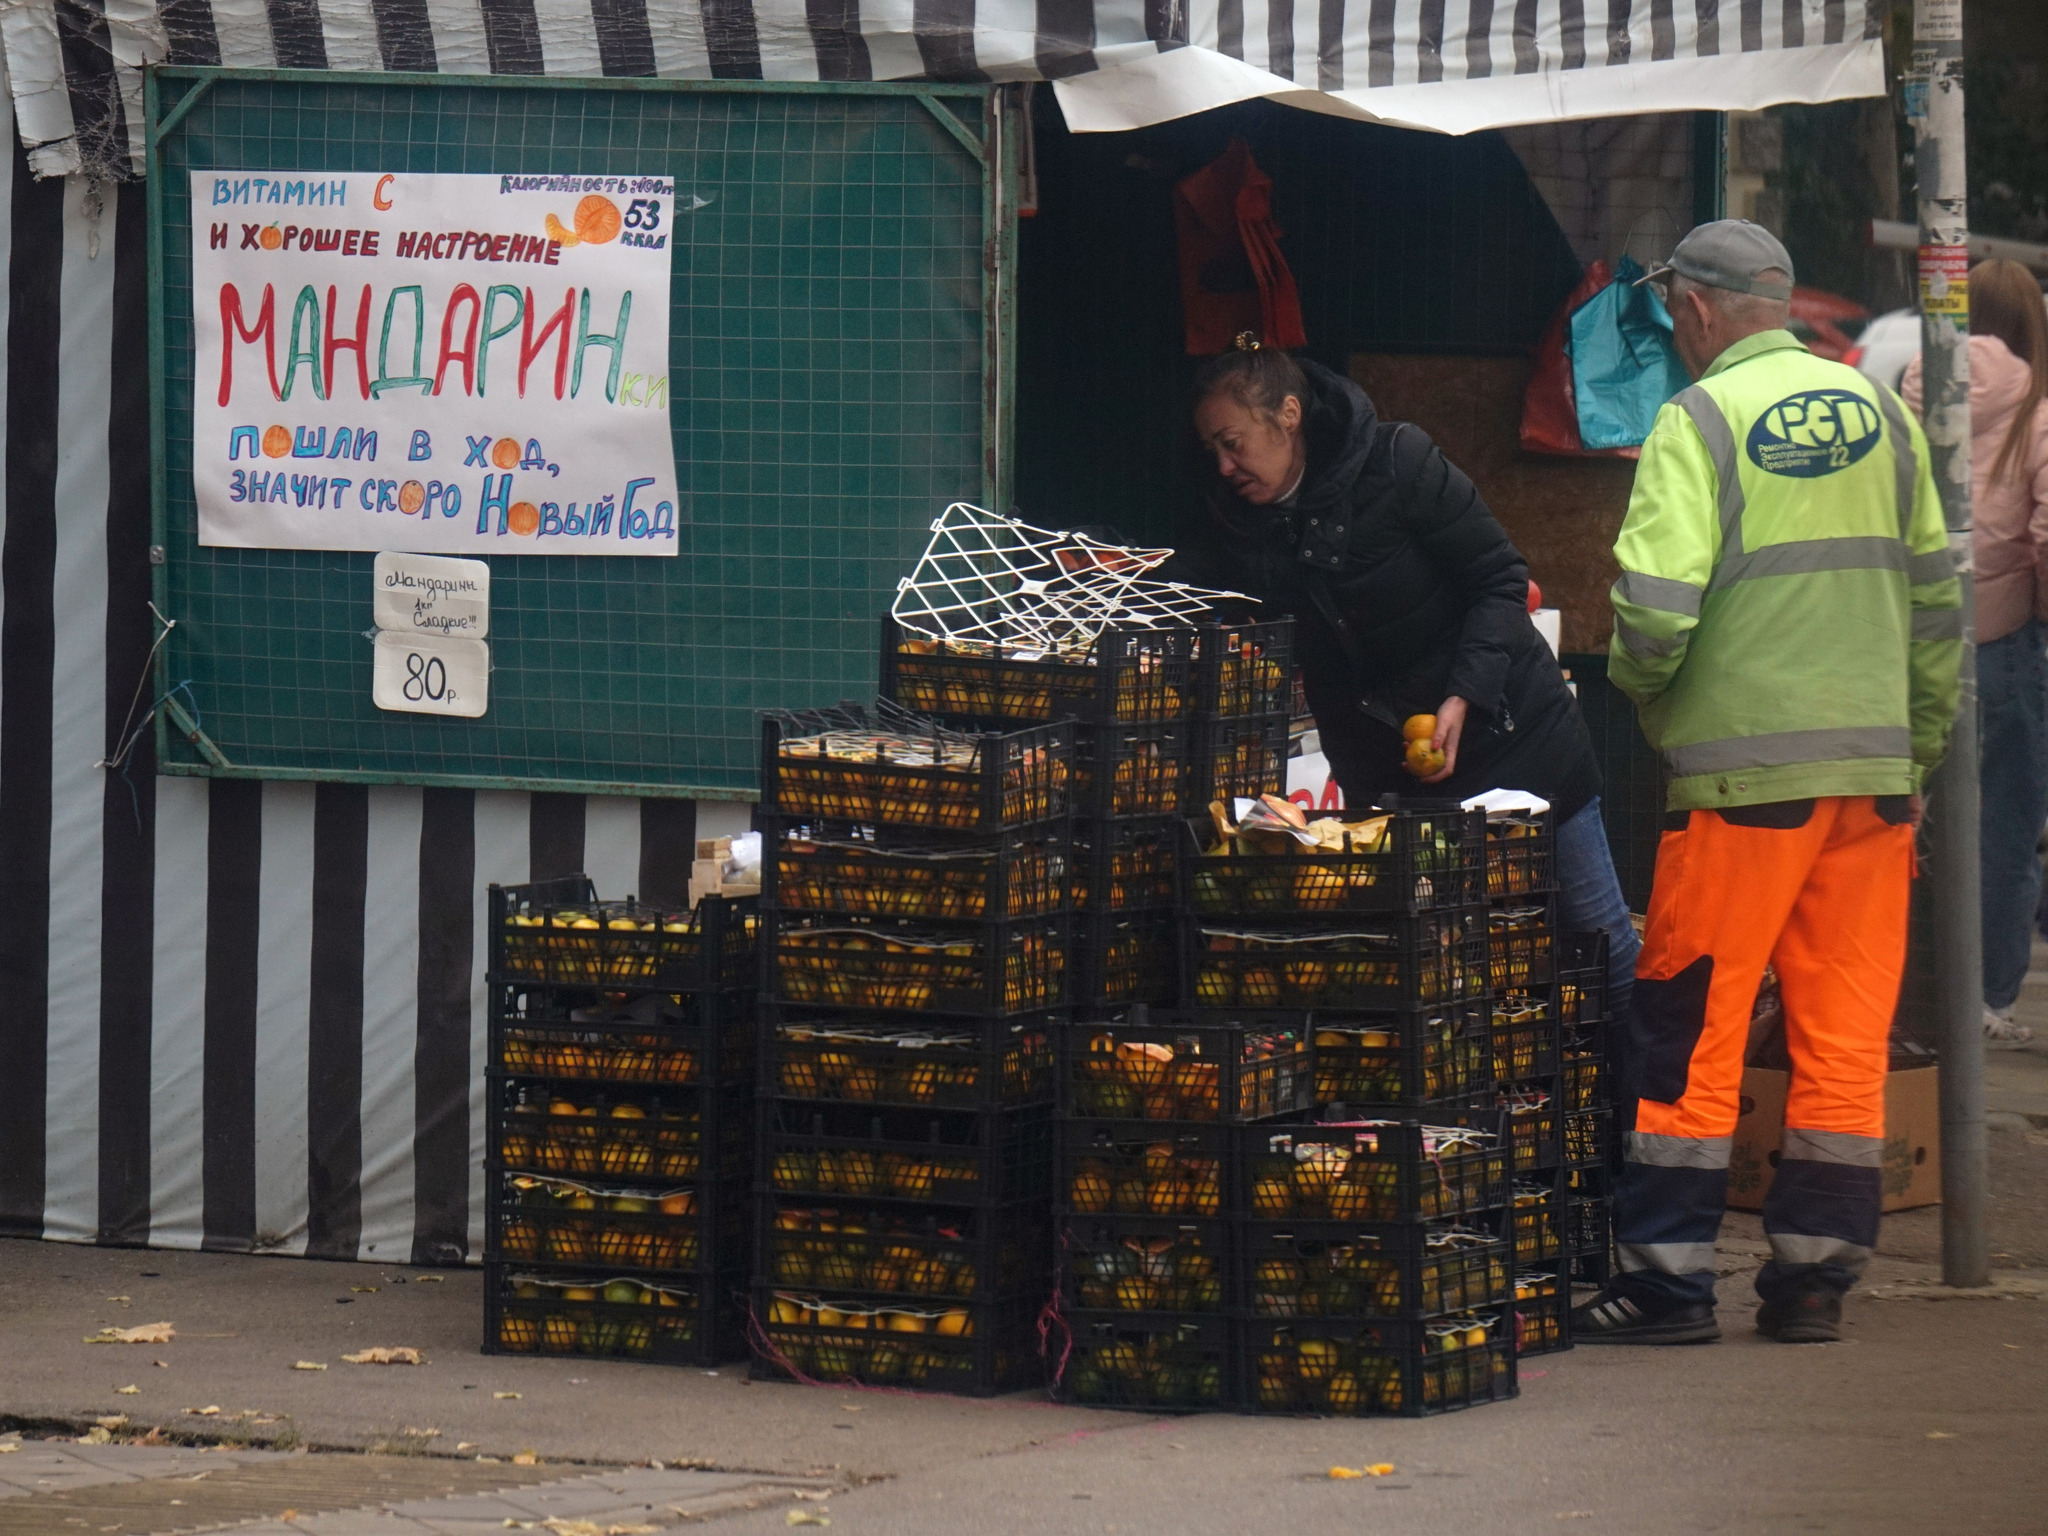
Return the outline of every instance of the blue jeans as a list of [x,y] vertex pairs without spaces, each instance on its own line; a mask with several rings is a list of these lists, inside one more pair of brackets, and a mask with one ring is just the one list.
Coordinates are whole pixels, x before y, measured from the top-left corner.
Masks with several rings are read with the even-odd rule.
[[2042,871],[2036,848],[2048,811],[2048,634],[2041,622],[2031,620],[2016,631],[1980,646],[1977,653],[1980,747],[1980,881],[1983,940],[1983,993],[1986,1006],[2001,1009],[2016,1001],[2029,968],[2034,916],[2041,895]]
[[1603,821],[1600,798],[1596,797],[1556,828],[1556,856],[1560,890],[1560,913],[1563,926],[1573,930],[1606,932],[1609,939],[1609,1042],[1616,1043],[1625,1036],[1623,1022],[1628,1016],[1640,943],[1631,924],[1627,905],[1621,891]]

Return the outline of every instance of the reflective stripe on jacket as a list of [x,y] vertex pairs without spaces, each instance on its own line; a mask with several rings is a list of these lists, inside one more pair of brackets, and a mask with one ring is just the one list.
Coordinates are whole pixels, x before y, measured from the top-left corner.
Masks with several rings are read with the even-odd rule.
[[1671,809],[1714,808],[1812,797],[1914,793],[1945,751],[1956,708],[1961,626],[1960,594],[1922,429],[1893,393],[1849,368],[1814,357],[1786,330],[1748,336],[1725,351],[1699,382],[1664,406],[1643,451],[1616,553],[1622,572],[1611,593],[1616,619],[1609,678],[1638,704],[1645,734],[1669,767]]

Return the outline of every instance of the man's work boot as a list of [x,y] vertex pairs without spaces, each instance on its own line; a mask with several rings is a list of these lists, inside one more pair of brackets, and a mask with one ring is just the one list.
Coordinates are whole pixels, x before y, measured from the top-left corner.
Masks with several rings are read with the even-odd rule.
[[1822,1285],[1803,1285],[1776,1299],[1761,1304],[1756,1315],[1756,1331],[1767,1338],[1786,1343],[1821,1343],[1837,1341],[1840,1337],[1841,1295],[1832,1288]]
[[1712,1304],[1704,1302],[1680,1302],[1660,1306],[1610,1288],[1570,1314],[1573,1344],[1616,1344],[1669,1345],[1710,1343],[1721,1338]]

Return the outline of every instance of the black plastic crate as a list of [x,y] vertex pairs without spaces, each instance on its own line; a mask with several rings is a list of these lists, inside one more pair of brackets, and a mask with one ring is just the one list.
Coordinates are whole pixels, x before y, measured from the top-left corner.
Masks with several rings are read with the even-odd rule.
[[1554,819],[1551,811],[1491,815],[1487,820],[1486,898],[1495,903],[1515,903],[1521,899],[1545,895],[1557,888]]
[[933,716],[972,721],[1048,721],[1071,719],[1090,724],[1162,722],[1184,720],[1195,706],[1193,659],[1196,632],[1191,628],[1106,627],[1085,650],[1049,655],[1037,648],[977,641],[935,640],[909,633],[886,615],[882,621],[881,693],[902,706]]
[[547,1270],[568,1267],[619,1273],[684,1272],[745,1268],[751,1257],[747,1236],[749,1193],[744,1180],[698,1183],[666,1188],[646,1188],[500,1171],[490,1172],[485,1251],[490,1258]]
[[1283,713],[1269,716],[1226,720],[1198,718],[1193,724],[1185,802],[1190,813],[1198,813],[1214,802],[1284,793],[1290,742],[1290,718]]
[[1049,1286],[1052,1245],[1050,1209],[1044,1201],[1013,1206],[939,1212],[853,1201],[815,1202],[807,1197],[760,1196],[754,1219],[758,1254],[754,1274],[775,1288],[916,1300],[964,1300],[1043,1291]]
[[1171,910],[1179,896],[1178,861],[1183,838],[1177,820],[1170,818],[1085,819],[1073,824],[1072,900],[1076,911]]
[[1290,712],[1294,666],[1295,625],[1292,618],[1244,624],[1204,623],[1195,628],[1196,713],[1203,718],[1286,715]]
[[1599,1285],[1606,1284],[1613,1272],[1612,1221],[1611,1200],[1602,1185],[1597,1192],[1566,1194],[1563,1210],[1563,1258],[1569,1263],[1572,1277],[1576,1282]]
[[746,1350],[735,1293],[744,1294],[741,1274],[646,1278],[593,1273],[582,1275],[538,1272],[516,1264],[488,1264],[485,1275],[485,1354],[575,1356],[632,1360],[660,1364],[710,1366],[744,1357]]
[[760,1029],[763,1053],[761,1090],[788,1099],[935,1109],[979,1110],[1051,1101],[1054,1090],[1058,1030],[1067,1016],[1063,1013],[1027,1014],[1004,1021],[942,1020],[912,1024],[885,1016],[868,1017],[831,1010],[771,1005]]
[[1470,1217],[1498,1210],[1508,1202],[1508,1153],[1497,1136],[1479,1129],[1420,1125],[1414,1122],[1373,1121],[1361,1123],[1239,1127],[1239,1211],[1260,1221],[1411,1222]]
[[1558,1012],[1561,1025],[1586,1031],[1609,1021],[1608,996],[1608,937],[1602,932],[1564,931],[1558,937]]
[[1611,1111],[1599,1110],[1568,1112],[1564,1115],[1562,1130],[1563,1161],[1564,1167],[1578,1169],[1605,1169],[1615,1161],[1616,1146],[1612,1131]]
[[593,1083],[549,1083],[510,1079],[493,1083],[487,1113],[488,1162],[512,1171],[614,1183],[670,1185],[744,1175],[751,1155],[755,1095],[747,1082],[716,1089],[626,1087]]
[[1285,1223],[1251,1220],[1241,1224],[1238,1236],[1238,1293],[1248,1314],[1259,1318],[1316,1317],[1420,1319],[1502,1305],[1513,1295],[1510,1241],[1490,1231],[1445,1224],[1364,1225],[1328,1222]]
[[1061,1033],[1060,1103],[1063,1114],[1084,1118],[1237,1123],[1309,1110],[1314,1087],[1308,1014],[1154,1009],[1140,1005],[1119,1018],[1081,1018]]
[[1218,1314],[1231,1310],[1232,1223],[1216,1218],[1065,1213],[1059,1220],[1056,1242],[1063,1307],[1098,1312]]
[[490,996],[490,1071],[560,1083],[699,1087],[751,1082],[754,1072],[754,993],[740,990],[642,994],[622,1005],[601,992],[508,981],[492,985]]
[[1258,914],[1236,923],[1212,918],[1189,920],[1184,925],[1183,996],[1192,1006],[1371,1011],[1486,997],[1488,921],[1481,908],[1418,915],[1366,914],[1329,921],[1323,930],[1265,926]]
[[858,706],[844,705],[833,709],[770,715],[763,720],[762,810],[780,817],[982,834],[1062,818],[1070,808],[1073,726],[1058,724],[976,735],[953,731],[881,704],[872,715]]
[[1174,817],[1183,812],[1191,728],[1186,722],[1085,726],[1075,726],[1073,803],[1077,816],[1097,818]]
[[1561,1352],[1572,1348],[1570,1316],[1572,1301],[1570,1276],[1561,1265],[1515,1275],[1514,1288],[1515,1339],[1517,1354],[1522,1357]]
[[692,908],[599,899],[592,881],[580,875],[519,886],[490,885],[488,967],[492,980],[533,982],[619,991],[746,987],[755,983],[756,898],[705,896]]
[[1261,1412],[1422,1416],[1513,1398],[1518,1394],[1512,1322],[1505,1308],[1465,1317],[1421,1322],[1304,1319],[1255,1321],[1243,1324],[1241,1373],[1248,1407]]
[[1054,1391],[1060,1401],[1095,1407],[1199,1411],[1231,1407],[1237,1395],[1232,1377],[1235,1321],[1217,1314],[1075,1310],[1060,1313],[1060,1327],[1050,1331],[1046,1348],[1056,1375]]
[[1605,1059],[1594,1051],[1576,1050],[1567,1053],[1562,1064],[1565,1109],[1574,1114],[1610,1107],[1610,1086]]
[[1493,1084],[1493,1049],[1488,1006],[1483,1000],[1360,1015],[1316,1015],[1314,1025],[1315,1080],[1314,1097],[1318,1104],[1377,1105],[1415,1108],[1475,1103]]
[[1525,1175],[1515,1180],[1513,1190],[1513,1227],[1516,1267],[1522,1269],[1551,1264],[1565,1256],[1565,1216],[1567,1201],[1554,1173],[1546,1177],[1539,1175]]
[[1557,973],[1557,916],[1555,896],[1498,904],[1489,911],[1488,975],[1495,993],[1541,987],[1553,982]]
[[947,1013],[996,1018],[1065,1005],[1068,989],[1070,918],[1065,914],[1003,922],[965,923],[847,916],[779,910],[765,914],[764,964],[768,992],[779,1002],[907,1013]]
[[1511,992],[1498,997],[1492,1005],[1493,1029],[1493,1074],[1498,1081],[1510,1082],[1552,1077],[1562,1069],[1562,1031],[1555,1012],[1554,989],[1546,988],[1531,992]]
[[1512,1171],[1518,1176],[1561,1167],[1564,1161],[1564,1115],[1561,1105],[1560,1080],[1554,1076],[1548,1079],[1503,1085],[1498,1099],[1505,1123],[1505,1135],[1512,1154]]
[[969,1396],[988,1396],[1032,1383],[1040,1374],[1035,1325],[1043,1299],[1029,1296],[992,1301],[955,1302],[878,1301],[757,1285],[752,1292],[749,1337],[754,1353],[752,1374],[756,1379],[891,1386]]
[[1126,912],[1078,912],[1073,917],[1074,945],[1070,997],[1075,1007],[1104,1008],[1133,1004],[1172,1005],[1180,996],[1177,951],[1177,919],[1172,911],[1130,911]]
[[1067,906],[1073,852],[1067,823],[1051,822],[970,838],[830,822],[803,823],[775,821],[764,833],[762,906],[888,919],[992,920],[1029,918],[1058,912]]
[[763,1104],[764,1123],[758,1181],[761,1192],[819,1200],[856,1199],[950,1206],[993,1206],[1047,1198],[1052,1191],[1053,1127],[1051,1105],[985,1112],[929,1112],[769,1101]]
[[1232,1127],[1068,1119],[1058,1125],[1059,1162],[1056,1199],[1067,1218],[1105,1215],[1211,1219],[1232,1213]]
[[1211,820],[1191,819],[1186,823],[1199,852],[1184,862],[1188,907],[1203,919],[1250,925],[1312,923],[1322,926],[1355,914],[1406,914],[1472,907],[1484,901],[1486,817],[1447,803],[1348,816],[1334,846],[1310,848],[1295,841],[1268,852],[1219,852],[1220,833]]

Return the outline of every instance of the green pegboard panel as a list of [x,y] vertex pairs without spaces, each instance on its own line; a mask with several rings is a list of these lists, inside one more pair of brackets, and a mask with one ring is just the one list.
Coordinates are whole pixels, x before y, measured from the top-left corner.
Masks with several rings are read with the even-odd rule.
[[[945,504],[1002,494],[991,446],[1007,433],[1008,296],[991,293],[987,252],[1009,249],[1015,147],[983,126],[1012,110],[982,87],[354,76],[314,72],[163,69],[150,75],[152,343],[163,383],[153,435],[158,527],[157,607],[177,623],[159,653],[160,765],[178,773],[750,798],[757,787],[758,709],[823,704],[873,691],[876,623]],[[675,248],[670,325],[671,420],[684,520],[676,558],[492,556],[491,697],[478,721],[385,713],[371,705],[371,555],[201,548],[191,487],[192,349],[189,170],[249,168],[674,175],[680,204],[701,197]]]

